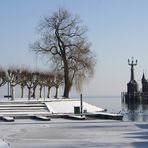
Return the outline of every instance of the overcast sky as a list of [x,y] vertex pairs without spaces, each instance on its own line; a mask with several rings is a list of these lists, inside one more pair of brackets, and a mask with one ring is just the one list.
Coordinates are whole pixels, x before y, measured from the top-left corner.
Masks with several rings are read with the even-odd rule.
[[95,74],[93,78],[85,83],[83,90],[84,95],[120,95],[121,91],[126,91],[126,85],[130,78],[130,68],[127,63],[127,59],[133,57],[138,60],[138,64],[135,69],[135,77],[139,84],[144,70],[147,76],[148,60],[148,0],[0,0],[0,65],[4,66],[4,67],[13,65],[20,66],[26,66],[34,68],[38,67],[43,68],[47,68],[47,60],[42,58],[42,60],[33,53],[29,51],[29,44],[35,42],[39,37],[37,33],[37,27],[41,19],[42,18],[47,15],[51,15],[53,11],[57,10],[61,6],[66,8],[74,14],[79,15],[82,20],[84,25],[88,26],[88,39],[92,44],[92,49],[97,53],[98,62]]

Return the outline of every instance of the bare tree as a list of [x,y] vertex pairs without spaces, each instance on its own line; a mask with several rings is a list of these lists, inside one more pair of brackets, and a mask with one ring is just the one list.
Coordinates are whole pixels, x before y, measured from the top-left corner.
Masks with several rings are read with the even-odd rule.
[[59,73],[58,73],[56,74],[55,74],[54,87],[56,88],[56,92],[54,97],[57,98],[58,98],[58,92],[59,86],[63,84],[63,75]]
[[45,78],[46,76],[46,85],[48,89],[47,96],[47,98],[50,98],[50,91],[51,89],[54,85],[54,81],[55,77],[52,73],[48,72],[48,74],[47,72]]
[[25,69],[21,69],[20,72],[20,77],[19,75],[20,81],[20,83],[19,84],[21,88],[21,98],[24,98],[24,89],[26,85],[27,81],[27,70]]
[[44,86],[45,88],[46,84],[46,80],[47,82],[46,77],[47,79],[46,74],[45,72],[40,72],[39,75],[39,79],[38,83],[39,87],[39,98],[42,98],[42,90]]
[[33,81],[32,80],[33,84],[33,90],[32,97],[35,98],[36,98],[36,89],[38,85],[39,81],[39,72],[36,71],[32,73],[32,77]]
[[0,68],[0,87],[4,85],[5,85],[6,81],[6,80],[7,76],[6,78],[6,73],[4,69],[2,68]]
[[44,54],[50,56],[50,58],[55,65],[57,69],[58,70],[63,71],[64,77],[64,90],[63,97],[68,98],[69,98],[69,93],[74,81],[76,85],[77,83],[76,81],[81,79],[82,80],[78,82],[82,82],[83,78],[83,73],[85,78],[89,75],[86,73],[93,74],[94,69],[96,61],[92,52],[91,53],[90,45],[87,40],[86,35],[87,30],[86,27],[81,25],[81,22],[78,16],[73,16],[70,12],[63,8],[58,8],[60,9],[56,12],[55,12],[50,16],[45,17],[41,22],[39,31],[42,33],[41,40],[40,40],[35,43],[30,47],[38,54]]
[[15,68],[9,68],[7,71],[7,80],[9,84],[10,82],[11,94],[11,99],[14,100],[15,96],[15,87],[18,83],[19,85],[19,76],[20,70]]
[[34,86],[34,84],[36,80],[33,74],[34,73],[28,70],[24,70],[23,72],[24,78],[26,81],[26,85],[28,89],[28,100],[32,99],[31,98],[31,90]]

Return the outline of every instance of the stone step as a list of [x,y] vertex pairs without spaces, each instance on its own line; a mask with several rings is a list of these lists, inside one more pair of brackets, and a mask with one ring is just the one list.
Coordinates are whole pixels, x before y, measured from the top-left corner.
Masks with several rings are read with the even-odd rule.
[[43,104],[0,104],[0,108],[5,107],[43,107],[47,105]]
[[4,110],[0,111],[0,113],[7,112],[11,112],[9,113],[14,112],[39,112],[48,111],[45,109],[43,110]]
[[42,107],[26,107],[28,106],[24,107],[19,106],[17,107],[0,107],[0,111],[5,110],[34,110],[38,109],[39,110],[43,109],[47,109],[46,106]]

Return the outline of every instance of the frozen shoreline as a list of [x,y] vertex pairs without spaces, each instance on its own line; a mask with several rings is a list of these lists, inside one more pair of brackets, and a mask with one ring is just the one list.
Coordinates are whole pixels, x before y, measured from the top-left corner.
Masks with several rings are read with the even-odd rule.
[[77,148],[96,147],[133,147],[147,147],[148,141],[147,142],[148,132],[148,127],[147,123],[141,122],[125,122],[121,121],[101,120],[74,121],[61,119],[54,119],[50,121],[44,121],[24,120],[22,119],[12,123],[0,122],[0,138],[5,139],[6,143],[10,143],[11,148],[47,148],[51,147],[58,148],[64,148],[73,147]]

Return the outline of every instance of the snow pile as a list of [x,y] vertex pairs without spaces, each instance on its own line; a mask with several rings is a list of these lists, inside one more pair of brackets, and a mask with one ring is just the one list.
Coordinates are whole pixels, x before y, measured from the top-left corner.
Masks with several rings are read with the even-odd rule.
[[9,144],[7,144],[4,140],[0,139],[0,148],[11,148]]
[[[53,113],[74,113],[74,107],[80,107],[80,100],[78,100],[64,99],[65,100],[62,99],[58,100],[54,100],[49,102],[45,102],[46,105],[49,111]],[[86,110],[88,112],[93,112],[104,111],[104,109],[97,107],[93,105],[89,104],[85,102],[83,102],[83,111]]]

